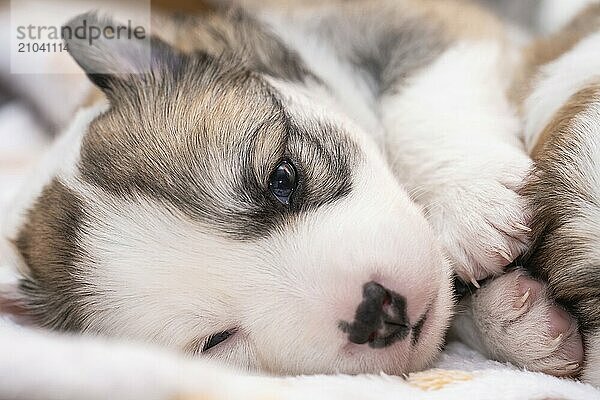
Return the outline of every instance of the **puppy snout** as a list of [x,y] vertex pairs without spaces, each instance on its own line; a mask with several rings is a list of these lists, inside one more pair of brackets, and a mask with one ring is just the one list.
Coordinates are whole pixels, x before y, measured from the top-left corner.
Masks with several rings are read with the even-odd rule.
[[363,299],[356,309],[354,322],[340,321],[339,326],[342,331],[348,334],[348,341],[357,344],[367,344],[372,348],[381,348],[386,347],[399,340],[405,339],[411,330],[407,315],[405,298],[375,282],[371,281],[363,285]]

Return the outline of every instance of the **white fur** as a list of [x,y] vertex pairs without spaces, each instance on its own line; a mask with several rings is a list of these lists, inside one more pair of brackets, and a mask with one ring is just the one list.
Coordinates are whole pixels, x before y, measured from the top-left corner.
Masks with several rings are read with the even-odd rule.
[[514,193],[531,164],[518,139],[518,121],[504,94],[509,77],[513,70],[512,54],[496,42],[462,42],[451,47],[431,65],[409,80],[398,95],[386,97],[381,101],[381,115],[387,136],[387,150],[394,170],[416,202],[424,206],[431,222],[455,264],[456,271],[467,281],[472,278],[480,279],[500,271],[508,262],[497,255],[499,250],[515,258],[523,249],[521,244],[505,232],[515,232],[515,223],[525,224],[518,196]]
[[525,102],[525,121],[524,138],[527,151],[531,152],[541,133],[557,112],[567,101],[570,97],[585,87],[586,84],[600,76],[600,33],[595,33],[580,42],[571,50],[555,61],[542,67],[537,75],[534,89]]
[[291,47],[299,53],[312,71],[318,71],[318,75],[326,82],[331,91],[330,95],[334,95],[338,106],[381,146],[383,146],[383,128],[376,112],[376,100],[373,93],[373,83],[368,81],[357,69],[340,59],[338,54],[331,44],[315,33],[313,28],[319,24],[319,13],[326,13],[331,10],[325,11],[319,8],[318,12],[308,11],[299,15],[283,15],[279,12],[270,12],[266,10],[262,12],[261,19],[276,32]]
[[0,216],[0,253],[14,265],[18,265],[20,270],[25,267],[8,241],[14,240],[20,227],[23,223],[26,212],[40,194],[45,186],[56,176],[67,177],[73,175],[73,169],[79,158],[79,149],[81,140],[89,123],[106,108],[106,104],[99,104],[93,107],[81,110],[75,117],[69,128],[55,141],[50,149],[44,156],[30,176],[23,184],[12,201]]
[[[460,275],[467,280],[474,278],[481,279],[492,273],[498,273],[507,262],[497,251],[516,257],[524,250],[523,244],[505,233],[515,231],[514,224],[526,224],[519,199],[515,191],[530,167],[530,160],[525,154],[518,136],[518,120],[505,95],[511,78],[519,61],[519,54],[500,40],[457,43],[430,65],[419,71],[393,95],[378,99],[372,97],[373,85],[355,68],[350,67],[314,32],[320,17],[309,11],[304,14],[280,17],[274,14],[264,14],[263,18],[292,46],[300,52],[311,68],[324,78],[341,109],[358,124],[383,148],[399,180],[418,204],[424,206],[428,216]],[[377,125],[372,124],[373,117],[379,121]],[[517,232],[521,240],[524,232]],[[474,217],[465,221],[471,213]]]
[[0,194],[0,210],[10,203],[24,177],[24,172],[29,170],[36,162],[46,149],[49,144],[44,132],[26,106],[15,102],[4,104],[0,110],[0,184],[3,188]]
[[555,32],[564,26],[579,12],[589,5],[598,2],[598,0],[543,0],[541,3],[537,18],[538,19],[537,23],[542,32]]
[[596,367],[600,365],[600,329],[596,329],[595,331],[588,334],[586,344],[586,363],[589,367],[584,370],[582,378],[585,381],[597,387],[600,387],[600,368]]
[[[235,327],[239,329],[235,337],[207,355],[225,359],[241,367],[286,372],[337,370],[358,372],[383,368],[390,371],[412,369],[430,359],[437,351],[449,312],[448,270],[421,270],[421,264],[439,265],[439,255],[424,253],[421,240],[409,219],[392,220],[393,205],[384,213],[368,212],[371,200],[352,201],[343,208],[361,218],[350,222],[333,208],[309,217],[296,229],[254,244],[218,240],[197,225],[171,212],[163,212],[161,206],[142,199],[132,204],[106,198],[107,205],[94,195],[90,208],[91,221],[98,229],[80,241],[96,262],[96,267],[84,273],[83,279],[104,294],[94,299],[97,309],[89,329],[104,332],[117,332],[125,337],[143,339],[152,337],[153,342],[180,349],[193,339]],[[416,321],[430,304],[436,307],[419,351],[410,356],[406,341],[383,352],[376,352],[356,345],[354,358],[346,355],[347,340],[337,327],[339,319],[352,320],[354,311],[361,298],[361,286],[370,280],[376,280],[400,293],[406,294],[411,321]],[[360,367],[353,365],[358,359],[362,360]],[[338,243],[333,249],[329,243]]]
[[86,132],[90,122],[106,109],[106,105],[102,104],[91,108],[85,109],[78,113],[69,127],[52,146],[39,163],[34,174],[27,181],[20,191],[12,206],[6,214],[6,219],[2,225],[4,229],[3,233],[8,237],[12,237],[21,225],[23,212],[28,209],[39,195],[44,187],[55,177],[59,176],[63,178],[73,175],[73,170],[79,159],[79,152],[80,142]]

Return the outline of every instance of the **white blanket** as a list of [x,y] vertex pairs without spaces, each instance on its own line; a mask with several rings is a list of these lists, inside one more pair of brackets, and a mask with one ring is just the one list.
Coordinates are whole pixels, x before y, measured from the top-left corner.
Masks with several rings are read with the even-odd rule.
[[134,344],[112,343],[97,339],[74,337],[60,337],[0,323],[0,399],[44,400],[157,399],[165,400],[182,399],[197,400],[226,399],[263,400],[294,399],[379,400],[383,398],[404,399],[541,399],[600,399],[600,392],[592,387],[575,381],[556,378],[547,375],[517,370],[513,367],[488,360],[459,342],[449,344],[432,369],[399,377],[383,375],[336,376],[310,376],[279,378],[252,376],[231,371],[204,361],[194,360]]

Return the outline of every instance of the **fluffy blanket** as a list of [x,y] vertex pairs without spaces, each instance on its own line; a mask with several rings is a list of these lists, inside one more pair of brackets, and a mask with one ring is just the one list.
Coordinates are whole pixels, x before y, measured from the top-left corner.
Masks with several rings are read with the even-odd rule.
[[488,360],[461,343],[450,343],[432,369],[399,377],[386,375],[273,377],[251,376],[208,364],[204,361],[193,360],[136,344],[113,343],[91,338],[56,336],[19,327],[3,321],[0,326],[0,399],[49,400],[152,399],[171,400],[178,399],[201,400],[223,399],[272,400],[300,399],[379,400],[383,398],[406,399],[541,399],[600,399],[600,391],[590,386],[574,381],[555,378],[547,375],[518,370],[511,366]]
[[[449,343],[432,369],[402,377],[386,376],[312,376],[281,378],[253,377],[172,354],[134,344],[114,343],[89,338],[61,337],[16,326],[6,320],[0,320],[0,399],[104,399],[111,398],[134,399],[265,399],[359,399],[363,400],[388,398],[405,399],[543,399],[600,399],[600,390],[578,382],[520,370],[510,365],[491,361],[460,343]],[[10,200],[22,181],[26,179],[36,160],[50,142],[25,108],[17,103],[9,103],[0,108],[0,210],[10,204]],[[9,266],[2,264],[0,253],[0,277],[8,271]]]

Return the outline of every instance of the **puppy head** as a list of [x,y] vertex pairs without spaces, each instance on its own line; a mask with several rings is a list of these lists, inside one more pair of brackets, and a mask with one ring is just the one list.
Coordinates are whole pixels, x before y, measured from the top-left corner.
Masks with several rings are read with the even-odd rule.
[[[111,105],[81,129],[80,139],[73,141],[75,155],[42,191],[14,241],[30,270],[20,286],[29,311],[40,324],[55,328],[142,339],[250,368],[280,373],[377,372],[400,373],[424,367],[437,352],[451,311],[449,269],[423,216],[399,186],[375,146],[362,131],[334,110],[325,93],[312,79],[289,81],[244,67],[242,61],[225,55],[217,57],[203,53],[183,54],[154,37],[144,44],[153,47],[149,57],[138,57],[146,51],[129,43],[69,43],[69,51],[108,98]],[[103,24],[92,15],[85,15],[95,24]]]
[[600,82],[592,82],[572,95],[558,110],[544,129],[535,148],[536,167],[525,187],[524,193],[534,213],[532,222],[534,242],[527,256],[528,263],[548,282],[559,299],[567,302],[585,297],[598,296],[596,270],[600,262],[598,242],[600,208],[598,202],[600,195],[600,139]]
[[539,136],[539,142],[535,147],[536,167],[524,190],[524,194],[533,212],[532,225],[533,243],[524,260],[525,265],[547,282],[554,298],[568,307],[578,319],[585,345],[585,363],[582,373],[582,380],[600,386],[600,340],[600,214],[600,83],[592,81],[572,95],[555,114]]

